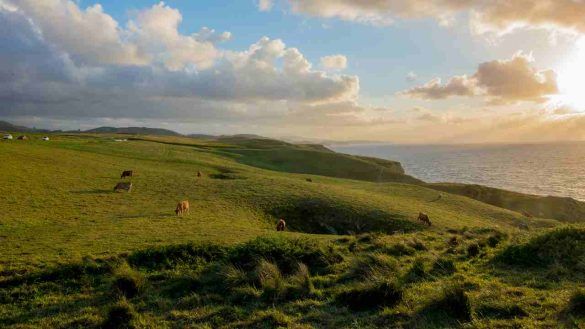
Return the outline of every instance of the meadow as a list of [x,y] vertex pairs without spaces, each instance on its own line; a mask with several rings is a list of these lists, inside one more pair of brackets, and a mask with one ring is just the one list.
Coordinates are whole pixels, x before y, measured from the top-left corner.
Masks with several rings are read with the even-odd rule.
[[[338,154],[317,145],[294,145],[278,141],[244,137],[213,140],[171,136],[120,136],[105,134],[53,134],[50,141],[0,141],[0,328],[293,328],[540,328],[585,326],[585,231],[578,216],[568,210],[560,217],[522,214],[516,203],[491,200],[490,204],[474,200],[486,195],[455,195],[469,193],[428,185],[404,174],[397,162]],[[134,170],[132,193],[117,193],[112,190],[123,170]],[[190,200],[191,213],[178,218],[173,210],[180,200]],[[427,212],[433,224],[429,227],[417,221],[418,212]],[[286,219],[287,232],[275,232],[277,218]],[[530,198],[531,206],[542,200]],[[129,138],[124,142],[116,142],[115,138]]]

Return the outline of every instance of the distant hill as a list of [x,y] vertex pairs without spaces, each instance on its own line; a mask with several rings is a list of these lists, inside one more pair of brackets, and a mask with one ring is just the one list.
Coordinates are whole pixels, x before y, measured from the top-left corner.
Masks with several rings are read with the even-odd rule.
[[35,129],[22,126],[15,125],[5,121],[0,121],[0,131],[15,132],[48,132],[48,130],[40,129]]
[[177,136],[181,136],[181,134],[171,130],[159,128],[137,127],[124,127],[120,128],[112,127],[100,127],[84,131],[86,133],[107,133],[124,134],[147,135]]

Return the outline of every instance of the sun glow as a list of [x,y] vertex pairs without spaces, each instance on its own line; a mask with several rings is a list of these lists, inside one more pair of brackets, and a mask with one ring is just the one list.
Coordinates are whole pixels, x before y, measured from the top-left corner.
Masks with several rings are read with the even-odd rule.
[[558,100],[565,105],[572,107],[576,110],[581,112],[585,112],[585,36],[577,40],[575,52],[566,60],[558,71],[558,82],[560,93]]

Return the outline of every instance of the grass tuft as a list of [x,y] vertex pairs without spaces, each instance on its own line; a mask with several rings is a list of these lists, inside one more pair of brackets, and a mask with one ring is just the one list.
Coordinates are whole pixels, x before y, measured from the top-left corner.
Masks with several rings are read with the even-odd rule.
[[115,270],[113,286],[120,294],[128,298],[132,298],[139,294],[143,290],[145,283],[145,279],[143,275],[139,272],[131,268],[125,263]]
[[137,316],[135,311],[131,304],[125,299],[122,299],[118,302],[110,307],[105,320],[102,325],[102,328],[107,329],[131,329],[136,327],[134,323]]
[[384,281],[380,283],[363,284],[345,291],[337,295],[336,299],[338,303],[342,304],[355,311],[364,311],[384,307],[391,307],[396,305],[403,299],[403,290],[394,282]]

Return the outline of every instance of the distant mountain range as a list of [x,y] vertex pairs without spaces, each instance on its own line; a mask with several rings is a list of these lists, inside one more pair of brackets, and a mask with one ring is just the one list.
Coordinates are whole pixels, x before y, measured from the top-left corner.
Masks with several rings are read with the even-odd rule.
[[81,132],[88,133],[104,133],[121,134],[144,135],[150,135],[173,136],[181,136],[182,134],[176,132],[171,130],[159,128],[137,127],[122,127],[118,128],[114,127],[100,127],[92,129]]
[[31,128],[26,127],[22,126],[14,125],[8,122],[2,121],[0,121],[0,131],[13,132],[49,132],[48,130]]
[[137,127],[110,127],[104,126],[83,131],[79,130],[71,131],[63,131],[59,130],[53,131],[41,129],[29,128],[28,127],[15,125],[5,121],[0,121],[0,132],[55,132],[78,133],[96,133],[119,134],[142,135],[174,136],[183,136],[204,139],[228,139],[232,138],[243,139],[268,139],[265,137],[253,134],[221,135],[219,136],[203,134],[192,134],[184,135],[171,130],[159,128]]

